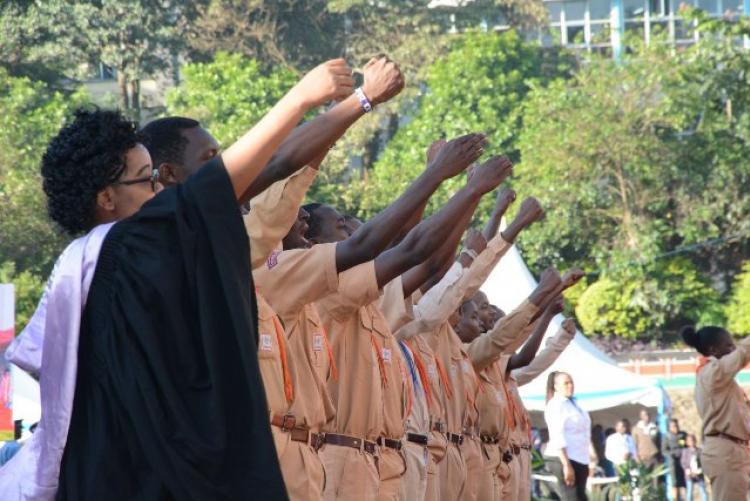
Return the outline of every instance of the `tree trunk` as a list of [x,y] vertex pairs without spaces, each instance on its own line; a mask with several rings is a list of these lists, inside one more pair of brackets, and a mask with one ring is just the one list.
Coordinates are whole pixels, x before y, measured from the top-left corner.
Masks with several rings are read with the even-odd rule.
[[123,111],[129,109],[129,101],[128,96],[127,81],[124,73],[123,68],[117,68],[117,82],[120,94],[120,104]]
[[134,116],[136,120],[140,120],[140,113],[141,109],[140,104],[140,79],[133,79],[129,81],[130,87],[130,97],[131,107],[134,111]]

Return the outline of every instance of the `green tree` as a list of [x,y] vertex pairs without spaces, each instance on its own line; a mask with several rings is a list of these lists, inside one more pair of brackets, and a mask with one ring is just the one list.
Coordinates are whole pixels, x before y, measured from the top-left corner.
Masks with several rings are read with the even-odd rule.
[[267,74],[263,74],[259,61],[239,55],[219,52],[213,61],[205,63],[192,63],[183,67],[184,82],[181,86],[171,89],[167,95],[167,114],[182,115],[197,119],[226,147],[237,139],[262,117],[295,83],[295,76],[291,71],[281,68]]
[[36,308],[45,286],[45,282],[43,278],[28,271],[17,272],[14,263],[10,262],[0,263],[0,283],[13,283],[15,290],[15,331],[17,335],[26,325],[33,314]]
[[733,287],[729,303],[726,308],[727,323],[727,327],[733,334],[744,336],[750,334],[750,261],[747,261],[742,268],[742,272],[737,277]]
[[[493,154],[504,153],[517,161],[518,157],[516,142],[522,123],[521,106],[529,90],[565,73],[569,70],[568,59],[553,51],[543,50],[539,45],[525,42],[515,31],[500,34],[475,32],[466,33],[454,39],[448,54],[430,67],[425,84],[425,90],[408,122],[400,127],[383,152],[366,182],[366,194],[361,207],[361,214],[367,216],[388,204],[396,193],[402,191],[424,166],[424,152],[431,142],[442,137],[449,138],[475,131],[486,133],[490,146],[488,152]],[[458,179],[445,184],[430,202],[430,209],[440,206],[462,181]]]
[[25,77],[12,77],[4,70],[0,68],[0,263],[8,261],[15,263],[19,271],[29,269],[44,276],[50,269],[58,253],[68,240],[52,224],[47,215],[45,198],[41,186],[39,163],[50,137],[56,133],[74,108],[86,102],[86,94],[81,91],[69,94],[50,90],[48,86],[40,82],[34,82]]

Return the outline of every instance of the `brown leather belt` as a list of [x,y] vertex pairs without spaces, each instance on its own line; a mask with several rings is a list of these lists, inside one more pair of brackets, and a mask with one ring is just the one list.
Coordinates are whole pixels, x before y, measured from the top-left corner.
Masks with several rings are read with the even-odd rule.
[[271,420],[271,424],[281,429],[282,431],[290,434],[290,438],[294,441],[307,443],[317,451],[323,444],[323,434],[312,432],[306,427],[296,427],[296,420],[294,416],[290,415],[281,416],[277,415],[274,415]]
[[327,444],[342,446],[361,450],[374,456],[378,448],[376,443],[359,438],[344,435],[329,433],[325,433],[324,438],[324,443]]
[[522,445],[521,444],[520,449],[524,449],[528,451],[531,451],[531,446],[529,445]]
[[462,445],[464,440],[464,436],[460,434],[456,434],[448,432],[445,434],[448,441],[451,442],[456,445]]
[[480,439],[482,443],[494,445],[499,443],[500,440],[499,437],[488,435],[480,435]]
[[519,455],[520,451],[521,448],[517,446],[513,445],[508,449],[515,455]]
[[466,429],[462,430],[462,435],[463,435],[465,439],[472,439],[476,437],[477,436],[476,433]]
[[720,432],[710,433],[705,435],[708,437],[719,437],[747,447],[749,443],[747,440],[743,440],[738,438],[731,435]]
[[382,447],[386,447],[400,451],[402,448],[402,443],[400,440],[390,439],[383,437],[379,437],[377,440],[377,444]]
[[415,443],[426,446],[428,443],[429,439],[427,435],[418,434],[412,433],[407,433],[406,437],[407,441]]

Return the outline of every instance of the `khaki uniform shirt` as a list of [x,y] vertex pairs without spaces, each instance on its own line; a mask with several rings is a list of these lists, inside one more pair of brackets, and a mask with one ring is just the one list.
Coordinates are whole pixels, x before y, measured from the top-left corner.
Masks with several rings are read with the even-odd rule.
[[480,393],[478,400],[480,435],[499,439],[501,443],[507,443],[510,430],[509,414],[510,410],[508,399],[509,395],[505,382],[507,366],[511,356],[510,354],[503,354],[496,361],[481,371],[480,377],[484,385],[485,391]]
[[[283,331],[279,333],[278,324],[274,322],[275,313],[260,292],[256,292],[258,311],[258,330],[259,334],[258,349],[259,366],[263,382],[270,413],[281,415],[285,414],[290,405],[285,392],[285,371],[281,356],[282,351],[287,354],[286,347],[280,346],[279,341],[284,342]],[[292,378],[291,374],[296,369],[292,366],[287,366],[287,375]],[[287,363],[291,361],[286,357]]]
[[703,421],[703,429],[704,435],[710,435],[716,433],[723,433],[744,441],[750,440],[750,408],[745,394],[735,380],[736,374],[750,362],[750,338],[745,338],[737,343],[736,348],[733,352],[718,359],[710,357],[706,365],[698,371],[695,396],[698,412]]
[[[320,300],[316,304],[324,327],[329,335],[335,361],[338,367],[338,381],[329,379],[328,387],[336,412],[335,418],[326,427],[325,431],[373,440],[385,434],[385,401],[402,400],[403,380],[393,368],[400,360],[395,350],[399,349],[383,315],[374,303],[380,296],[373,260],[348,270],[346,278],[341,274],[339,281],[339,291]],[[398,397],[386,394],[391,392],[398,392]]]
[[309,187],[313,181],[318,171],[310,167],[305,167],[291,176],[272,185],[250,201],[251,211],[243,217],[247,233],[250,237],[250,247],[251,267],[254,269],[264,264],[272,251],[280,246],[282,240],[294,224],[298,216],[299,208]]
[[[339,276],[336,272],[335,253],[335,243],[317,245],[309,249],[298,249],[272,252],[265,265],[254,269],[253,274],[256,286],[282,320],[286,336],[287,359],[292,361],[296,367],[293,376],[294,401],[285,411],[295,416],[299,425],[304,425],[317,432],[334,416],[334,408],[327,387],[327,380],[333,376],[335,362],[332,358],[330,343],[313,302],[337,290],[339,285]],[[339,275],[344,277],[349,270]],[[274,383],[271,388],[278,388]]]

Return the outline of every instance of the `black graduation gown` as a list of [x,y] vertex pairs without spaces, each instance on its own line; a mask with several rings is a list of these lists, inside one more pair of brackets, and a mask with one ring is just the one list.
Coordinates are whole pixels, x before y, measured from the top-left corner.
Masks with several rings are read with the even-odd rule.
[[257,359],[257,312],[249,260],[249,245],[233,189],[220,157],[208,163],[182,186],[160,192],[135,215],[114,225],[103,243],[82,320],[76,388],[69,434],[63,457],[57,498],[63,500],[167,499],[204,501],[208,500],[287,499],[270,429],[267,405]]

